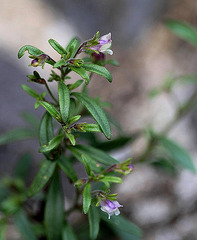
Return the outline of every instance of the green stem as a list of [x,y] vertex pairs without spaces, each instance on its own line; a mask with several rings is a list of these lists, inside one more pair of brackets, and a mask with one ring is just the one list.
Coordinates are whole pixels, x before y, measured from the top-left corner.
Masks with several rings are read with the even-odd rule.
[[57,104],[59,105],[59,103],[57,99],[55,98],[50,89],[46,81],[45,83],[45,87],[46,85],[47,90],[51,97],[56,103]]

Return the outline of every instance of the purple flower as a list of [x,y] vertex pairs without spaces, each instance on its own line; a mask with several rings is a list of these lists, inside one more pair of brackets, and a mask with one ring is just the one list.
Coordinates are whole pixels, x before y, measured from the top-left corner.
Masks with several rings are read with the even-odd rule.
[[105,54],[101,52],[99,53],[94,52],[92,53],[92,57],[94,61],[94,62],[98,63],[99,62],[104,62],[105,60]]
[[108,213],[108,218],[109,220],[111,216],[115,214],[115,215],[119,215],[120,213],[119,209],[117,208],[122,207],[124,207],[117,202],[119,201],[110,201],[110,200],[106,198],[104,201],[100,200],[100,204],[101,208],[102,211]]
[[109,33],[99,38],[98,42],[100,43],[94,46],[91,46],[89,49],[97,51],[101,53],[107,53],[111,55],[113,54],[113,51],[110,49],[109,49],[111,46],[112,41],[111,38],[111,33]]
[[134,169],[134,166],[131,164],[127,165],[127,166],[130,170],[131,171],[135,170]]
[[33,56],[30,58],[34,58],[31,63],[30,66],[37,67],[38,66],[42,66],[42,68],[43,68],[46,61],[49,60],[49,56],[45,54],[42,54],[38,56]]

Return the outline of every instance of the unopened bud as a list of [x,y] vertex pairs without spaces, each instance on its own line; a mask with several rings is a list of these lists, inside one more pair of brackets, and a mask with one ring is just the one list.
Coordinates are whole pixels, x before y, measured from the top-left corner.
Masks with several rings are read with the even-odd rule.
[[78,179],[80,180],[76,181],[74,185],[75,185],[75,187],[79,188],[80,187],[87,183],[88,180],[86,179]]
[[100,62],[104,62],[105,60],[105,54],[101,52],[98,53],[94,52],[92,54],[93,61],[96,63]]
[[32,60],[31,65],[31,66],[36,67],[40,65],[40,64],[37,58],[36,58]]

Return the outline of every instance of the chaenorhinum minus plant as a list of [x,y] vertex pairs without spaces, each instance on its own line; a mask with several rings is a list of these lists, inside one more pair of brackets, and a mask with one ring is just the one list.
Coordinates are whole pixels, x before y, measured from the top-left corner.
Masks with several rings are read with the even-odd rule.
[[[44,111],[41,121],[32,114],[25,112],[21,116],[29,126],[12,129],[0,136],[0,145],[31,138],[39,138],[40,147],[39,151],[42,156],[38,171],[29,188],[27,182],[33,159],[29,153],[24,153],[20,158],[13,171],[13,176],[3,178],[0,182],[0,240],[7,240],[6,233],[12,223],[20,233],[23,240],[102,240],[106,239],[137,240],[142,240],[142,232],[138,227],[127,220],[120,213],[122,209],[129,214],[128,205],[123,207],[122,200],[118,203],[118,194],[113,191],[112,184],[122,182],[122,177],[132,172],[134,168],[133,161],[139,164],[149,164],[156,169],[176,177],[180,169],[186,169],[196,174],[196,169],[193,159],[185,149],[168,136],[169,131],[182,119],[189,114],[196,108],[197,98],[197,92],[195,87],[192,94],[184,101],[178,101],[175,90],[177,85],[196,84],[197,80],[196,74],[189,74],[167,78],[162,85],[157,87],[150,92],[150,97],[154,98],[161,94],[165,94],[175,107],[175,114],[173,119],[166,123],[162,131],[158,132],[153,126],[144,126],[140,129],[131,133],[124,133],[113,118],[105,113],[104,108],[109,106],[109,103],[101,101],[100,97],[94,98],[90,97],[88,90],[88,85],[95,73],[105,78],[112,83],[112,77],[109,71],[104,67],[108,64],[118,65],[117,61],[107,58],[107,54],[112,54],[111,45],[112,41],[110,33],[100,37],[98,31],[93,38],[82,43],[77,38],[73,38],[65,48],[51,38],[48,42],[60,56],[57,62],[42,51],[30,45],[26,45],[19,50],[17,57],[21,58],[27,50],[31,59],[29,66],[43,71],[46,64],[50,64],[52,69],[48,79],[44,79],[41,73],[35,71],[27,77],[30,84],[41,84],[46,91],[39,93],[29,86],[22,84],[22,89],[35,99],[35,109],[41,107]],[[127,144],[143,137],[147,144],[133,160],[129,159],[120,162],[109,155],[110,151],[119,149]],[[169,19],[165,25],[178,36],[197,48],[197,29],[186,23]],[[72,204],[68,207],[65,201],[71,194],[65,187],[66,178],[70,183],[75,194]],[[58,89],[58,96],[54,95],[50,86],[50,82],[55,82]],[[73,83],[70,82],[70,72],[75,72],[80,78]],[[79,173],[75,169],[77,164],[85,171],[79,179]],[[117,136],[111,140],[111,124],[117,132]],[[70,221],[77,212],[78,214],[74,221]]]
[[[25,184],[9,179],[9,186],[13,186],[22,196],[12,210],[7,211],[6,202],[3,206],[5,213],[4,224],[6,224],[8,214],[13,214],[15,222],[24,239],[41,239],[56,240],[79,239],[83,239],[76,234],[68,220],[68,216],[78,209],[81,213],[88,214],[89,228],[89,235],[90,239],[98,239],[100,221],[104,221],[113,226],[127,224],[131,232],[138,238],[141,234],[140,230],[134,225],[119,215],[120,213],[119,207],[124,207],[118,202],[116,193],[111,193],[111,184],[118,183],[122,183],[121,176],[129,174],[133,171],[133,166],[130,159],[120,162],[112,157],[101,149],[97,148],[86,141],[85,135],[89,136],[96,133],[102,133],[109,141],[111,137],[110,122],[103,108],[106,103],[97,98],[93,98],[89,96],[87,87],[94,73],[104,77],[110,82],[112,82],[112,77],[109,71],[105,67],[106,64],[118,65],[115,60],[106,60],[106,54],[112,55],[111,44],[111,33],[99,37],[98,31],[93,38],[82,43],[77,38],[73,38],[65,48],[53,39],[49,39],[49,43],[55,51],[59,53],[60,57],[58,61],[53,60],[50,56],[39,49],[30,45],[26,45],[21,48],[18,53],[19,60],[27,51],[31,60],[29,66],[34,67],[40,67],[44,70],[45,64],[51,65],[52,69],[48,79],[44,79],[37,71],[33,71],[33,75],[28,75],[28,81],[35,84],[41,84],[45,86],[46,90],[40,94],[28,85],[22,84],[22,89],[35,99],[35,109],[42,107],[46,110],[39,124],[39,139],[40,145],[39,152],[43,154],[43,158],[38,171],[29,188],[25,190]],[[75,190],[75,198],[70,209],[65,210],[64,205],[64,196],[62,188],[64,178],[68,178],[70,182]],[[39,198],[43,203],[44,209],[40,209],[39,217],[33,214],[33,208],[28,203],[30,198],[34,201]],[[86,171],[84,178],[79,178],[74,166],[79,161]],[[58,89],[58,98],[54,95],[50,87],[50,82],[56,82]],[[69,76],[71,72],[77,73],[80,79],[71,84]],[[93,119],[87,123],[83,118],[89,114]],[[64,173],[64,177],[60,179],[60,171]],[[70,194],[66,192],[65,195]]]

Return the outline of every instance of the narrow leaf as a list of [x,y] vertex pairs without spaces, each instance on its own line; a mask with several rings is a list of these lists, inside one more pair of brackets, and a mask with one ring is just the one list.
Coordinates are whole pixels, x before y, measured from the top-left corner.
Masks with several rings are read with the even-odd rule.
[[89,181],[87,184],[86,182],[86,184],[83,191],[83,211],[85,214],[88,213],[89,208],[91,203],[91,195],[90,191],[91,189],[91,185]]
[[81,117],[81,115],[77,115],[69,119],[68,124],[68,126],[79,120]]
[[70,69],[78,74],[84,79],[86,84],[88,84],[90,80],[89,76],[85,69],[81,67],[77,67],[69,66]]
[[78,93],[74,92],[76,93],[72,93],[87,109],[96,121],[100,127],[105,136],[109,139],[110,139],[111,135],[111,131],[109,122],[104,112],[101,107],[97,104],[95,100],[82,93]]
[[35,234],[31,224],[26,215],[24,211],[21,210],[19,211],[18,212],[14,214],[14,222],[20,233],[21,233],[22,237],[23,240],[37,240],[37,238]]
[[197,32],[196,28],[195,28],[191,25],[187,23],[179,21],[173,20],[167,20],[166,22],[166,26],[175,34],[179,37],[185,40],[194,46],[197,47]]
[[20,115],[29,125],[35,129],[35,131],[38,131],[39,127],[39,121],[38,117],[33,114],[34,113],[28,112],[24,111],[26,112],[22,112]]
[[99,180],[104,181],[116,183],[122,183],[122,179],[120,177],[112,176],[105,176]]
[[59,112],[58,111],[54,106],[47,102],[42,101],[38,102],[48,111],[50,115],[56,119],[56,120],[60,122],[61,121],[61,117]]
[[76,142],[75,137],[74,135],[68,132],[66,132],[66,135],[70,141],[73,146],[75,146]]
[[43,146],[41,145],[46,145],[54,136],[53,127],[52,118],[51,116],[47,111],[43,116],[41,120],[40,126],[39,129],[39,137],[40,145]]
[[80,155],[84,154],[89,156],[97,162],[103,163],[104,164],[108,166],[110,166],[114,164],[119,163],[119,162],[108,154],[96,148],[90,146],[80,145],[76,145],[75,147],[69,146],[68,147],[71,152],[73,153],[76,157],[78,153]]
[[19,178],[23,180],[27,180],[26,179],[28,176],[30,169],[32,161],[32,156],[28,153],[24,153],[20,158],[18,162],[17,163],[17,164],[14,169],[14,176],[17,178]]
[[21,88],[25,91],[31,96],[37,99],[40,99],[40,96],[35,90],[24,84],[23,85],[22,83]]
[[52,180],[47,197],[44,220],[45,225],[47,234],[47,239],[50,240],[62,240],[62,232],[64,217],[64,205],[63,196],[60,178],[59,173],[60,172],[56,171]]
[[43,52],[35,47],[34,47],[30,45],[26,45],[24,46],[19,50],[18,55],[19,60],[25,53],[25,51],[28,51],[29,54],[34,56],[38,56],[44,53],[45,52]]
[[77,80],[74,84],[68,85],[68,87],[70,91],[77,88],[78,87],[83,83],[83,80]]
[[16,141],[29,139],[37,137],[36,136],[35,130],[34,132],[33,130],[26,128],[17,128],[15,129],[9,130],[8,132],[0,136],[0,145],[2,145],[14,142]]
[[74,98],[70,98],[70,104],[69,115],[69,119],[73,117],[77,114],[76,111],[76,105],[77,107],[76,100]]
[[161,144],[168,152],[171,158],[174,163],[193,172],[194,174],[196,171],[196,169],[193,161],[191,157],[187,151],[179,145],[171,140],[163,136],[160,136],[159,139],[159,144]]
[[66,223],[63,229],[63,240],[77,240],[77,237],[74,231],[71,226],[67,223]]
[[7,236],[6,232],[7,228],[7,224],[2,222],[0,228],[0,240],[6,240],[6,234]]
[[48,41],[51,46],[52,46],[54,50],[58,52],[59,54],[64,55],[62,54],[67,54],[67,52],[58,42],[53,39],[49,39]]
[[136,237],[141,237],[142,235],[142,231],[134,224],[127,220],[123,217],[119,215],[120,216],[112,216],[109,220],[106,216],[101,210],[99,213],[102,220],[106,222],[110,226],[123,232],[129,233],[130,234]]
[[40,147],[39,152],[43,153],[48,152],[52,150],[58,146],[62,140],[64,136],[65,135],[59,135],[55,137],[50,140],[47,145],[44,145]]
[[114,60],[115,59],[111,59],[109,60],[108,60],[104,63],[106,64],[110,64],[114,66],[119,66],[119,65],[118,61]]
[[102,131],[98,124],[83,124],[83,130],[87,132],[102,132]]
[[76,38],[72,38],[70,42],[68,44],[66,48],[66,50],[70,56],[69,57],[69,58],[73,58],[77,51],[80,45],[80,41]]
[[109,71],[104,67],[94,64],[83,64],[82,67],[87,71],[98,74],[99,75],[103,76],[110,82],[112,82],[112,77]]
[[97,237],[99,230],[100,218],[98,210],[95,206],[91,205],[89,209],[88,215],[90,230],[90,238],[91,240],[95,240]]
[[62,120],[66,123],[68,119],[69,115],[70,101],[70,96],[68,88],[64,82],[60,81],[58,84],[58,93],[59,97],[60,111],[62,118]]
[[51,177],[52,176],[55,169],[56,163],[48,160],[44,160],[42,163],[40,168],[30,187],[28,193],[29,198],[37,193],[44,187]]
[[63,59],[60,60],[53,65],[54,68],[58,68],[62,66],[65,66],[67,64],[65,60]]
[[81,154],[82,161],[83,159],[83,164],[84,164],[87,175],[90,176],[91,174],[91,169],[89,159],[83,154],[82,156]]
[[60,167],[65,173],[72,181],[73,182],[77,181],[78,179],[77,175],[70,161],[63,155],[62,154],[60,158],[59,158],[57,162]]

